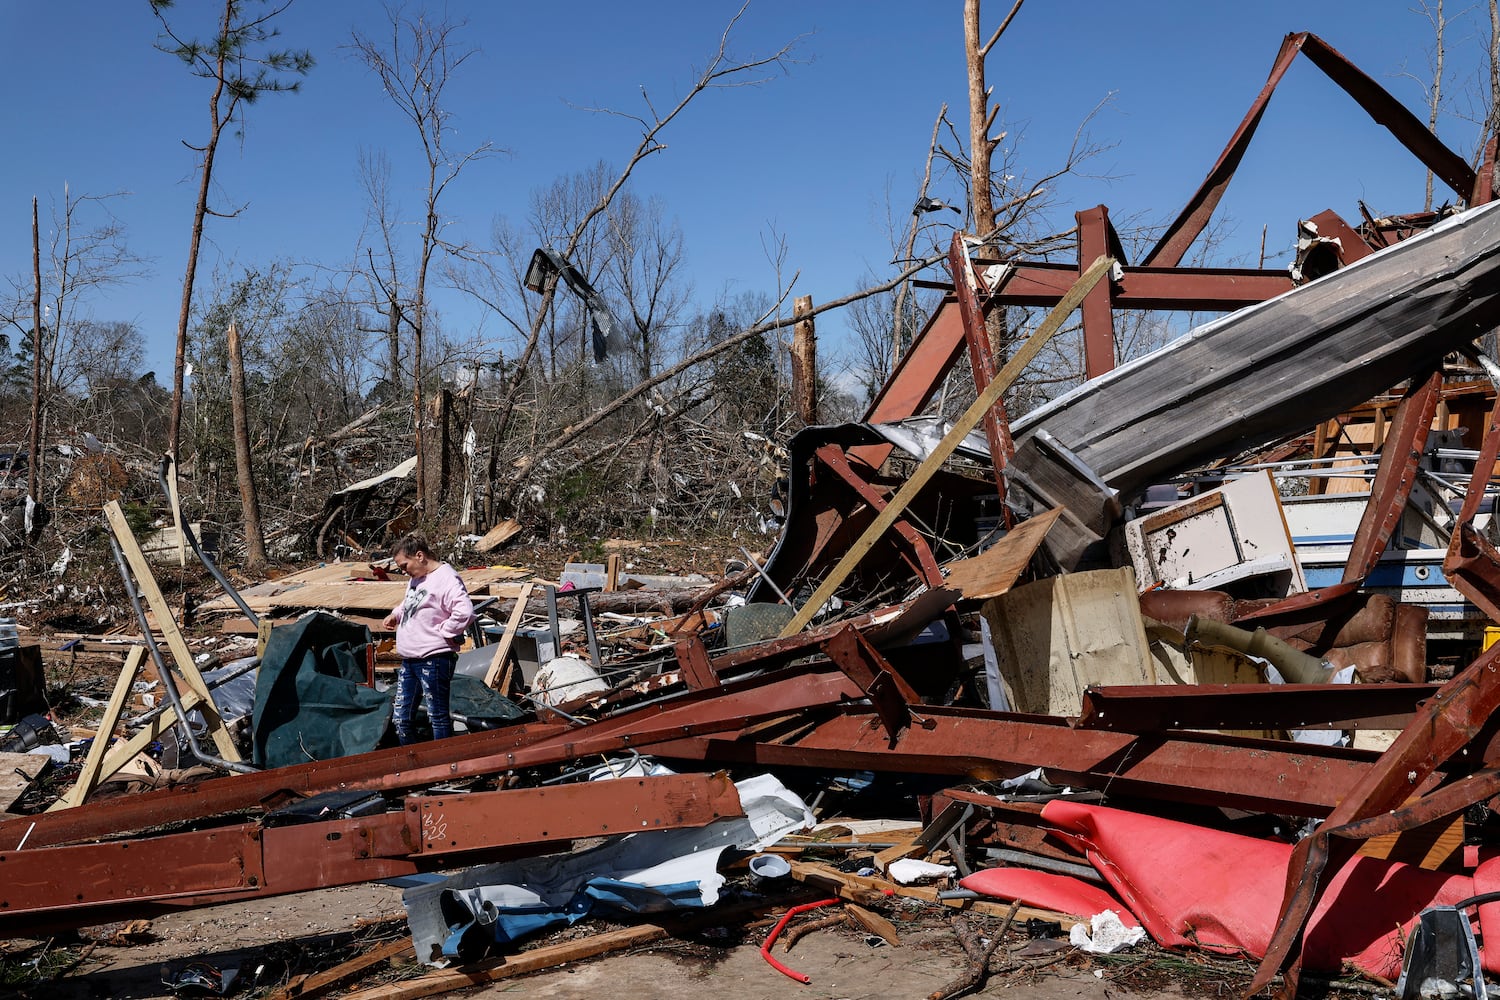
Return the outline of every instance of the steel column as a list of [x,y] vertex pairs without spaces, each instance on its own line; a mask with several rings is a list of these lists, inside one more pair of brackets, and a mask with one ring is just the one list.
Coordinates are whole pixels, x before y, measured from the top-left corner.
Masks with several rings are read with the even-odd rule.
[[[1114,298],[1114,282],[1106,279],[1094,287],[1085,298],[1081,308],[1084,339],[1086,378],[1093,379],[1113,369],[1116,362],[1116,350],[1113,320]],[[1125,258],[1118,237],[1109,221],[1107,208],[1102,204],[1075,214],[1078,231],[1078,272],[1079,276],[1096,257],[1108,255],[1123,263]]]
[[[994,378],[996,369],[979,283],[969,256],[966,234],[955,230],[948,257],[948,263],[952,274],[970,360],[972,377],[976,391],[981,395]],[[1005,405],[1002,397],[982,415],[981,421],[992,458],[994,476],[1003,512],[1006,486],[1003,470],[1014,454],[1014,444],[1010,435]],[[1007,527],[1011,523],[1008,512],[1004,517]]]

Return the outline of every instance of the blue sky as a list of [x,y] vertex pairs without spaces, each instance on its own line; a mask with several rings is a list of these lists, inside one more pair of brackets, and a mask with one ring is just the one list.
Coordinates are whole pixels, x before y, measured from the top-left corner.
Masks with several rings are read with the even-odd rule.
[[[961,128],[966,119],[960,3],[829,0],[754,0],[731,38],[730,53],[759,57],[796,38],[795,62],[760,86],[706,94],[664,137],[669,147],[638,169],[636,193],[661,196],[684,230],[696,298],[705,305],[720,293],[776,289],[765,247],[775,233],[787,243],[787,270],[800,272],[796,291],[822,302],[852,292],[865,272],[889,273],[888,219],[905,226],[936,111],[945,100]],[[1105,202],[1115,219],[1169,220],[1203,176],[1262,84],[1284,33],[1315,30],[1414,108],[1422,92],[1403,72],[1427,76],[1430,26],[1402,0],[1108,3],[1029,0],[991,60],[990,79],[1023,166],[1040,174],[1058,161],[1088,111],[1108,99],[1091,124],[1092,138],[1111,147],[1087,168],[1102,177],[1069,179],[1056,192],[1067,225],[1072,210]],[[29,274],[31,196],[61,200],[64,181],[78,194],[131,193],[112,203],[135,251],[155,259],[153,276],[95,297],[89,308],[96,319],[133,321],[148,337],[147,363],[167,380],[194,193],[195,158],[181,143],[201,140],[207,126],[205,85],[152,46],[159,31],[145,0],[10,0],[0,5],[0,124],[8,147],[0,162],[0,276]],[[508,152],[470,166],[444,204],[458,235],[483,241],[495,216],[524,217],[530,191],[599,161],[621,164],[638,139],[632,122],[580,110],[599,106],[640,113],[643,87],[660,106],[673,104],[712,51],[737,4],[714,1],[625,3],[581,0],[549,4],[447,0],[449,16],[469,21],[462,38],[479,51],[450,86],[459,147],[489,140]],[[386,15],[374,0],[298,0],[280,21],[286,44],[311,49],[319,61],[298,95],[269,96],[249,109],[244,138],[221,149],[215,205],[244,205],[238,219],[209,221],[199,295],[217,267],[262,266],[274,259],[344,266],[352,255],[366,209],[356,170],[361,148],[390,155],[395,193],[409,217],[420,203],[420,161],[408,128],[345,48],[352,27],[380,36]],[[1255,255],[1264,223],[1273,255],[1291,244],[1296,220],[1328,207],[1357,219],[1356,198],[1383,214],[1421,209],[1423,176],[1410,158],[1304,59],[1288,75],[1220,212],[1229,225],[1225,255]],[[1472,9],[1448,29],[1450,111],[1440,132],[1467,155],[1477,128],[1462,118],[1474,106],[1488,42]],[[491,329],[456,293],[438,293],[450,334]],[[216,0],[178,0],[177,21],[206,25]],[[1010,4],[989,0],[986,26],[996,24]],[[838,340],[839,323],[822,323],[825,340]]]

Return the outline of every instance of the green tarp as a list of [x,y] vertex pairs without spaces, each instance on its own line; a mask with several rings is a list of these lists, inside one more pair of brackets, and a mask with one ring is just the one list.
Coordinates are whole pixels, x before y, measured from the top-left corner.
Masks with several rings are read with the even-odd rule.
[[376,747],[387,728],[393,706],[390,695],[364,686],[370,632],[364,627],[319,612],[272,630],[259,668],[253,714],[253,762],[257,767],[273,768],[364,753]]

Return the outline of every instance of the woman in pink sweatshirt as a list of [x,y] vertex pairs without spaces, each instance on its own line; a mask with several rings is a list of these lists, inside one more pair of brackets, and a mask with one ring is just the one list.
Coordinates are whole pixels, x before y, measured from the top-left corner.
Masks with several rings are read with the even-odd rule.
[[396,630],[396,650],[401,659],[394,705],[394,723],[399,742],[404,745],[415,741],[414,718],[419,691],[425,700],[434,740],[451,736],[450,689],[461,638],[475,616],[473,606],[462,579],[450,565],[438,559],[423,535],[412,533],[396,542],[392,554],[395,565],[410,577],[403,600],[383,622],[384,628]]

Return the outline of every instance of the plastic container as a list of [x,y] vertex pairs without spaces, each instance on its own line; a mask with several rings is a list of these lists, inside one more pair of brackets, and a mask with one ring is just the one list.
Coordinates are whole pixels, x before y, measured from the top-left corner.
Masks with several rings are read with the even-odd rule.
[[561,656],[550,660],[537,672],[531,684],[531,692],[536,701],[546,705],[557,706],[591,695],[608,691],[609,687],[587,662],[576,656]]
[[773,854],[760,854],[751,858],[749,862],[749,869],[752,877],[756,882],[778,880],[790,874],[791,870],[789,862],[781,856]]

